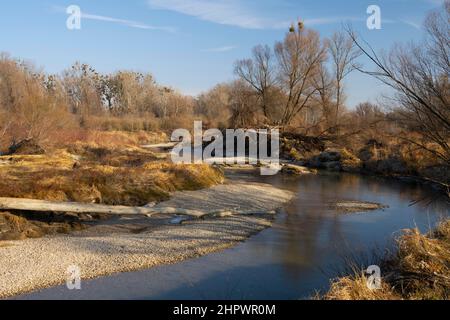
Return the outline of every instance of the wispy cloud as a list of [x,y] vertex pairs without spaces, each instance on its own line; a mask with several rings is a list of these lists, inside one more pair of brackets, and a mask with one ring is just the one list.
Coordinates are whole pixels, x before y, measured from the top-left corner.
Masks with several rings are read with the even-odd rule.
[[[364,23],[367,21],[366,18],[348,17],[329,17],[327,18],[307,19],[303,22],[308,26],[317,26],[322,25],[337,24],[350,22],[359,23]],[[408,20],[400,20],[388,19],[384,18],[382,21],[383,24],[397,24],[399,23],[407,25],[416,29],[421,30],[421,25],[412,21]]]
[[308,19],[304,20],[305,25],[310,26],[326,25],[333,24],[337,24],[347,22],[363,22],[367,20],[363,18],[349,17],[326,17],[324,18],[316,18]]
[[[81,19],[100,21],[104,22],[108,22],[123,25],[129,27],[140,29],[149,30],[160,31],[174,33],[178,30],[174,27],[168,26],[156,26],[152,25],[131,20],[124,19],[88,13],[81,11]],[[66,12],[66,8],[59,6],[53,6],[53,10],[60,12]]]
[[[167,10],[195,17],[201,20],[248,29],[283,29],[288,28],[293,21],[292,18],[276,19],[263,14],[260,8],[264,6],[264,1],[258,1],[216,0],[147,0],[152,9]],[[334,16],[328,17],[309,18],[304,21],[307,25],[312,26],[333,24],[337,24],[349,21],[356,22],[361,22],[365,21],[365,17],[351,17]]]
[[236,46],[223,46],[221,47],[211,48],[203,50],[203,52],[225,52],[233,50],[237,48]]
[[168,10],[199,18],[199,19],[220,24],[241,27],[241,28],[254,29],[279,28],[282,24],[278,21],[257,15],[247,2],[232,0],[217,0],[213,1],[203,0],[148,0],[149,5],[154,9]]
[[418,30],[421,30],[422,28],[421,24],[416,23],[412,21],[406,20],[401,20],[400,22],[407,25],[412,27]]
[[115,23],[134,28],[149,30],[153,30],[169,32],[176,32],[176,28],[172,27],[160,26],[155,26],[134,21],[130,20],[116,18],[105,16],[86,13],[82,12],[81,16],[83,20],[84,19],[100,21]]

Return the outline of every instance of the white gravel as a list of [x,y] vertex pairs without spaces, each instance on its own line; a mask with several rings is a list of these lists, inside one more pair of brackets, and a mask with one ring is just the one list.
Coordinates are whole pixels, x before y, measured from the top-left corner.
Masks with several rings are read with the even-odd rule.
[[252,183],[235,183],[231,185],[223,185],[200,191],[175,193],[173,199],[158,206],[176,206],[188,209],[224,209],[237,210],[241,213],[261,211],[261,215],[239,215],[223,218],[190,221],[181,225],[169,225],[170,217],[141,218],[124,218],[112,223],[95,226],[88,229],[71,235],[57,236],[13,242],[0,242],[0,298],[5,298],[64,283],[67,277],[66,272],[69,266],[75,265],[80,268],[82,279],[88,279],[123,272],[149,268],[157,265],[174,263],[227,248],[270,226],[274,211],[292,198],[292,193],[269,185]]

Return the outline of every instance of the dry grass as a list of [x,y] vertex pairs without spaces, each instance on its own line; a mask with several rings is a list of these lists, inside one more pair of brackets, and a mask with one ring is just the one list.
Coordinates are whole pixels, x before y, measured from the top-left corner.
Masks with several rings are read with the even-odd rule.
[[[150,151],[139,148],[138,144],[165,141],[164,135],[144,133],[100,132],[90,132],[88,136],[74,135],[74,142],[66,141],[67,148],[51,149],[45,155],[17,155],[0,157],[0,196],[5,197],[25,198],[61,201],[91,202],[113,205],[124,205],[139,206],[168,199],[171,192],[182,190],[194,190],[208,187],[223,182],[223,173],[207,165],[175,165],[164,160]],[[60,215],[56,216],[50,215],[42,221],[36,221],[36,216],[19,212],[7,213],[0,213],[0,240],[17,240],[40,237],[47,234],[65,233],[82,228],[82,223],[71,221],[71,217]],[[46,216],[41,213],[39,217]]]
[[343,170],[346,171],[358,170],[360,169],[362,165],[362,161],[347,149],[343,148],[340,152],[341,156],[341,162]]
[[73,146],[76,144],[87,144],[93,146],[111,148],[138,147],[141,145],[146,144],[165,142],[169,139],[165,133],[159,131],[157,132],[139,131],[135,132],[115,131],[87,130],[85,129],[75,128],[69,130],[61,129],[53,133],[50,139],[41,142],[48,149],[68,148]]
[[[131,133],[121,132],[108,132],[78,131],[71,136],[63,135],[59,136],[65,143],[54,143],[47,153],[42,155],[17,155],[0,157],[0,196],[60,201],[69,201],[118,205],[140,206],[168,199],[171,192],[182,190],[193,190],[205,188],[223,182],[223,174],[218,169],[205,165],[175,165],[148,150],[139,148],[139,144],[166,141],[165,134],[142,132]],[[18,212],[8,213],[0,213],[0,240],[17,240],[40,237],[47,234],[66,233],[84,227],[81,221],[71,221],[73,217],[62,215],[49,215],[44,220],[36,221],[36,216]],[[40,213],[39,217],[47,216]]]
[[368,288],[366,275],[356,271],[355,275],[340,278],[333,282],[329,291],[322,299],[337,300],[389,300],[393,299],[428,300],[448,300],[450,296],[450,219],[441,223],[433,233],[427,234],[421,234],[417,229],[404,231],[403,235],[398,238],[398,249],[395,255],[386,259],[382,262],[384,274],[381,290],[372,290]]
[[419,230],[409,230],[398,240],[398,254],[391,263],[395,266],[389,280],[400,293],[407,299],[450,299],[450,220],[440,224],[433,234],[426,235],[420,234]]
[[207,187],[223,182],[223,176],[221,172],[207,165],[176,165],[158,160],[151,152],[134,147],[128,147],[124,148],[99,146],[93,143],[87,144],[78,143],[67,150],[57,150],[48,155],[30,156],[16,156],[0,157],[0,194],[5,197],[29,198],[47,200],[91,202],[114,205],[144,205],[150,202],[168,199],[170,192],[181,190],[193,190]]
[[361,273],[362,274],[357,274],[351,277],[345,277],[341,278],[337,281],[333,282],[329,291],[323,299],[330,300],[398,300],[400,297],[394,293],[386,282],[382,281],[382,288],[378,290],[372,290],[367,286],[368,280],[365,274]]
[[4,240],[22,240],[28,238],[39,238],[47,234],[68,233],[74,230],[81,230],[85,227],[80,223],[73,221],[45,221],[29,220],[17,214],[12,214],[8,212],[0,213],[0,246],[2,245]]

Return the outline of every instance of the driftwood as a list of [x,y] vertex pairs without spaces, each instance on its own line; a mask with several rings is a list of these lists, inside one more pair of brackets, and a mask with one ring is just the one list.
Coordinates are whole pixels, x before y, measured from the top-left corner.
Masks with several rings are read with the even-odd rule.
[[165,214],[187,216],[196,218],[200,218],[208,216],[219,217],[229,216],[236,213],[229,211],[222,211],[206,212],[198,210],[192,210],[180,208],[167,207],[163,208],[145,207],[110,206],[108,205],[93,204],[70,202],[60,202],[28,199],[12,198],[0,198],[0,210],[17,210],[43,212],[59,212],[82,213],[95,213],[117,215],[145,215],[150,217],[155,214]]
[[174,148],[178,143],[176,142],[169,142],[167,143],[152,144],[146,145],[142,145],[141,147],[145,149],[158,149],[169,150]]

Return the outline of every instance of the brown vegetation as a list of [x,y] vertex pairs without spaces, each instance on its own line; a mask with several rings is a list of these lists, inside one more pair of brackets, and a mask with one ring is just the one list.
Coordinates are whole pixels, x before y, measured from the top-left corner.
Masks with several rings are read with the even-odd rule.
[[206,187],[222,182],[222,173],[206,165],[199,166],[181,165],[174,165],[162,160],[158,160],[151,152],[136,148],[132,149],[117,149],[87,145],[79,143],[66,150],[57,150],[47,155],[23,156],[16,155],[4,157],[0,157],[0,192],[3,197],[12,197],[51,200],[87,202],[115,205],[133,205],[138,206],[147,204],[153,201],[160,201],[168,198],[170,192],[178,190],[193,190]]
[[[29,63],[12,58],[6,54],[0,54],[0,176],[0,196],[27,197],[39,199],[138,205],[167,198],[169,191],[202,188],[222,181],[222,174],[209,166],[177,166],[166,163],[164,155],[140,149],[141,144],[167,142],[171,130],[178,128],[192,128],[193,119],[204,120],[205,127],[231,128],[262,127],[279,127],[282,132],[282,156],[308,166],[338,171],[365,172],[387,175],[420,177],[440,184],[448,193],[450,189],[450,167],[449,36],[450,1],[445,1],[443,9],[430,14],[425,23],[427,37],[419,44],[396,47],[386,56],[379,55],[350,29],[336,33],[328,39],[301,23],[291,28],[284,38],[273,46],[259,45],[254,48],[250,59],[237,61],[235,67],[236,79],[230,83],[222,83],[197,98],[183,95],[175,90],[158,84],[151,74],[124,70],[102,74],[87,64],[77,63],[57,76],[48,74]],[[354,70],[368,73],[393,88],[395,95],[382,106],[364,102],[353,109],[346,108],[344,79]],[[356,61],[362,53],[371,60],[376,69],[369,72]]]
[[[24,141],[32,141],[44,149],[69,145],[77,141],[91,141],[93,134],[105,137],[104,132],[113,132],[114,139],[118,137],[117,131],[136,133],[144,137],[153,132],[169,132],[176,128],[192,128],[193,119],[204,120],[205,127],[231,128],[280,126],[284,132],[327,142],[327,148],[346,149],[351,155],[352,166],[362,159],[358,155],[371,153],[367,146],[374,141],[384,149],[373,158],[375,162],[362,166],[375,172],[383,171],[383,161],[406,164],[407,172],[424,174],[448,170],[449,162],[449,65],[448,58],[450,49],[448,44],[450,3],[446,0],[444,9],[430,14],[425,23],[427,38],[417,45],[396,48],[387,56],[379,56],[350,30],[337,32],[327,40],[301,23],[289,30],[284,39],[273,46],[259,45],[254,48],[250,59],[238,60],[235,65],[236,80],[230,83],[223,83],[195,98],[183,95],[170,88],[159,85],[151,75],[130,71],[120,71],[110,74],[101,74],[87,64],[75,63],[72,67],[58,75],[49,75],[27,63],[12,58],[4,54],[0,56],[0,150],[6,153]],[[345,79],[354,69],[371,74],[393,88],[396,93],[383,107],[365,102],[351,111],[345,104]],[[306,159],[317,155],[317,150],[304,150],[300,142],[288,142],[292,147],[283,153],[295,159]],[[357,61],[361,54],[367,55],[377,69],[369,72]]]
[[[168,199],[171,192],[182,190],[195,190],[205,188],[223,182],[223,173],[207,165],[177,165],[169,163],[164,157],[136,146],[144,141],[159,140],[161,136],[146,133],[106,132],[91,132],[84,137],[88,142],[82,142],[77,139],[73,142],[65,141],[66,149],[52,149],[43,154],[20,154],[20,152],[5,156],[0,156],[0,193],[2,197],[23,198],[60,201],[70,201],[114,205],[141,206]],[[48,234],[65,233],[85,227],[92,217],[85,221],[81,215],[43,213],[35,214],[16,211],[9,213],[0,213],[0,240],[18,240],[39,237]]]
[[37,219],[23,213],[16,213],[12,214],[8,212],[0,212],[0,247],[1,245],[1,241],[10,240],[22,240],[28,238],[39,238],[45,235],[63,233],[68,233],[72,231],[81,230],[85,228],[85,227],[78,218],[61,215],[58,217],[43,214]]
[[367,276],[362,272],[358,271],[354,275],[341,278],[333,282],[330,291],[322,298],[332,300],[397,300],[401,299],[422,300],[438,300],[450,298],[450,221],[448,220],[439,225],[435,231],[428,234],[421,234],[417,229],[404,231],[397,241],[397,250],[394,255],[385,258],[380,264],[383,272],[382,287],[378,290],[369,289],[367,285]]
[[[449,170],[450,117],[449,86],[449,68],[450,2],[446,1],[442,10],[430,13],[425,23],[426,37],[420,44],[395,47],[388,56],[380,56],[348,27],[347,33],[336,33],[329,39],[322,40],[317,34],[307,29],[300,23],[297,29],[293,26],[283,42],[276,44],[274,51],[266,46],[255,46],[252,59],[236,62],[236,73],[255,98],[251,103],[257,106],[252,112],[258,114],[264,125],[281,125],[283,130],[282,153],[284,157],[315,167],[340,171],[364,172],[387,175],[414,176],[434,181],[448,192],[450,183]],[[353,110],[346,109],[343,81],[352,70],[358,70],[376,77],[395,91],[384,107],[370,103],[362,103]],[[369,72],[356,61],[360,55],[366,55],[377,69]],[[307,142],[315,139],[321,141],[312,146]],[[327,58],[331,58],[331,71],[328,67]],[[241,108],[251,109],[243,104]]]

